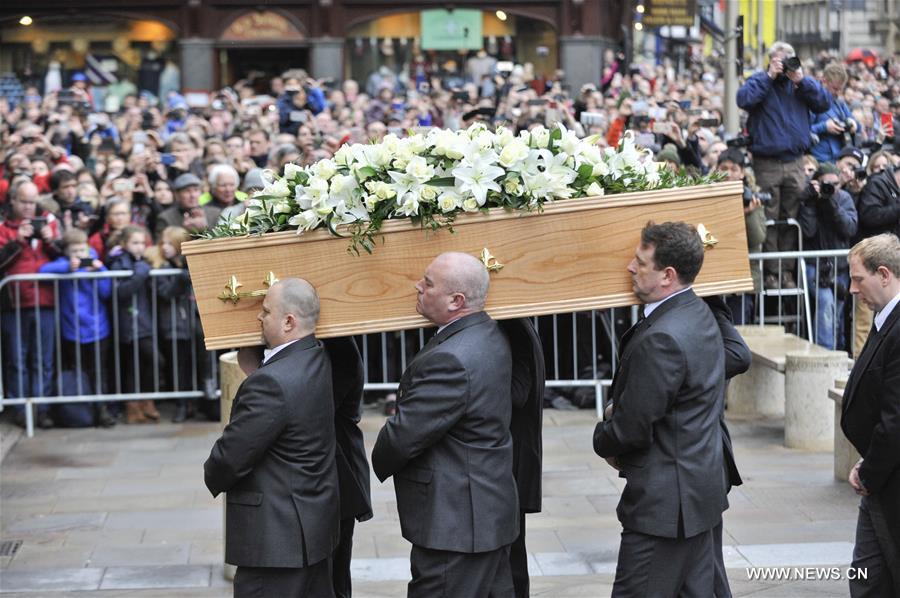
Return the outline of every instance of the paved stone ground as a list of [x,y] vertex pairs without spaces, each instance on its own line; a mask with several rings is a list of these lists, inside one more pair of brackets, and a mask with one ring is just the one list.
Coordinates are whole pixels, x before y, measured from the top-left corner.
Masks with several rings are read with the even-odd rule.
[[[190,422],[182,425],[118,426],[114,429],[38,430],[34,439],[20,438],[4,459],[0,473],[0,539],[23,542],[14,556],[0,556],[0,592],[25,596],[231,596],[231,588],[222,575],[222,501],[210,497],[202,482],[202,464],[220,430],[216,424]],[[747,567],[839,566],[842,572],[850,560],[858,500],[847,484],[833,480],[831,454],[789,450],[782,447],[782,421],[732,421],[731,426],[745,485],[732,491],[725,525],[726,561],[735,595],[773,598],[847,596],[846,580],[748,581]],[[534,596],[569,598],[610,595],[620,528],[614,512],[623,483],[591,449],[593,411],[565,412],[545,410],[544,511],[528,517],[528,537]],[[356,527],[354,558],[355,596],[362,598],[405,596],[409,545],[400,535],[392,484],[373,483],[375,518]],[[384,418],[371,411],[363,421],[369,450]],[[0,444],[7,444],[18,432],[0,422]]]

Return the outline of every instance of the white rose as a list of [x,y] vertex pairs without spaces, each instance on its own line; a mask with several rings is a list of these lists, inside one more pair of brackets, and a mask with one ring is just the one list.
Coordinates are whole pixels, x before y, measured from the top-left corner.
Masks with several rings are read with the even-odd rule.
[[284,179],[279,179],[264,187],[263,194],[278,197],[287,197],[290,193],[288,186],[288,182]]
[[593,182],[586,188],[586,194],[589,196],[604,196],[605,190],[597,182]]
[[285,164],[284,171],[284,178],[290,180],[294,180],[296,175],[303,171],[302,167],[293,163],[289,162]]
[[272,212],[274,214],[289,214],[293,211],[290,205],[287,201],[283,201],[277,203],[273,205]]
[[396,196],[396,190],[390,185],[384,182],[380,181],[373,186],[372,192],[381,200],[391,199]]
[[349,166],[353,159],[353,153],[350,145],[344,143],[340,148],[334,155],[334,160],[336,164],[344,166]]
[[420,134],[416,134],[406,139],[407,142],[404,149],[411,154],[424,154],[427,148],[427,140]]
[[505,180],[503,184],[505,191],[509,194],[515,196],[519,194],[522,189],[518,179],[516,178],[510,178]]
[[548,147],[550,140],[550,131],[543,127],[537,127],[531,131],[531,136],[532,146],[541,149]]
[[462,206],[465,211],[470,212],[474,212],[478,210],[479,206],[476,199],[474,197],[470,197],[464,201]]
[[336,174],[337,170],[337,167],[334,161],[330,159],[323,159],[313,165],[312,169],[317,176],[327,180]]
[[455,193],[449,192],[441,195],[438,201],[439,208],[445,213],[455,210],[459,204],[459,197]]
[[610,169],[604,160],[600,160],[593,165],[592,176],[608,176],[610,173]]
[[500,153],[499,158],[499,163],[504,167],[508,168],[528,157],[530,149],[521,139],[514,139],[505,146]]
[[497,147],[504,147],[515,139],[513,132],[510,129],[503,127],[498,128],[494,138]]
[[437,190],[431,186],[426,185],[421,188],[420,193],[420,198],[424,201],[432,201],[436,199],[437,195]]

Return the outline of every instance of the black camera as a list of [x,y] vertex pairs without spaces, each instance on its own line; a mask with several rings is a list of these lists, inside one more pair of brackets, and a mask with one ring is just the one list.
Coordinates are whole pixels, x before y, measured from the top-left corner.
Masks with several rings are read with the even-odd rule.
[[862,167],[854,168],[854,175],[857,180],[862,181],[867,178],[867,173],[866,168]]
[[32,237],[36,238],[40,237],[42,229],[47,223],[47,218],[42,217],[31,218],[30,222],[33,228],[33,232]]
[[749,147],[751,142],[751,141],[749,136],[739,136],[734,138],[726,140],[726,146],[730,148],[736,148]]
[[829,198],[833,196],[837,188],[832,183],[822,182],[821,181],[820,186],[819,196],[823,198]]
[[82,268],[88,268],[92,267],[93,263],[93,259],[89,257],[87,258],[81,258],[79,263],[79,267]]
[[790,72],[796,71],[800,69],[802,65],[800,59],[794,55],[783,60],[783,66],[785,71]]
[[754,193],[750,187],[744,186],[743,193],[743,204],[748,207],[754,198],[764,205],[768,205],[772,199],[772,193],[758,192]]

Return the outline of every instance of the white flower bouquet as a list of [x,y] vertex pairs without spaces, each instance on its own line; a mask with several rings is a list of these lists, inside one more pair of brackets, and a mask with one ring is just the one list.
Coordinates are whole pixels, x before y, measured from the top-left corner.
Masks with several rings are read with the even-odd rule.
[[722,180],[719,176],[696,177],[663,169],[649,150],[636,147],[633,136],[628,132],[617,148],[602,149],[594,144],[596,138],[581,139],[560,124],[551,130],[541,127],[515,135],[508,129],[489,130],[484,124],[476,124],[463,131],[433,129],[424,135],[416,134],[403,138],[388,134],[381,143],[345,145],[333,157],[304,168],[287,163],[283,178],[267,171],[267,185],[248,199],[246,212],[209,230],[204,236],[212,238],[260,234],[296,228],[298,234],[325,226],[336,236],[351,236],[350,252],[373,251],[377,234],[384,219],[410,218],[427,228],[451,227],[456,214],[500,207],[518,210],[540,210],[544,203],[574,198],[702,184]]

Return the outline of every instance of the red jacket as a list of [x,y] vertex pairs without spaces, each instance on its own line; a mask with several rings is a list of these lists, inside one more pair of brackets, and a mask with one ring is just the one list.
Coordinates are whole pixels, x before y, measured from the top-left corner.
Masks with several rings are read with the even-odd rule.
[[[16,243],[21,245],[22,249],[18,256],[3,274],[4,276],[18,274],[33,274],[38,272],[41,266],[60,255],[57,246],[46,244],[43,240],[33,239],[26,243],[21,243],[18,239],[18,230],[20,221],[6,221],[0,223],[0,248],[10,243]],[[42,307],[54,307],[53,285],[45,283],[38,285],[37,294],[34,283],[28,282],[22,282],[5,285],[2,300],[3,309],[15,307],[17,294],[20,308],[34,307],[36,303]],[[47,219],[47,224],[53,231],[54,238],[60,238],[59,220],[51,213],[46,213],[42,215]]]

